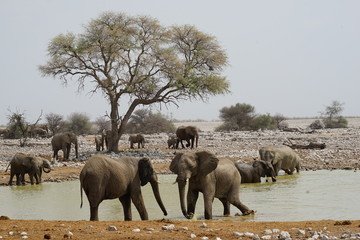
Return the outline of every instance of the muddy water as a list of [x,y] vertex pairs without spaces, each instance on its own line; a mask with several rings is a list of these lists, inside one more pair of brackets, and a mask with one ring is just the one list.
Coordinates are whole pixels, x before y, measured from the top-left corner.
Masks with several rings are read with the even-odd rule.
[[[243,184],[241,187],[240,200],[250,208],[258,211],[254,216],[241,217],[221,218],[222,220],[239,221],[294,221],[331,219],[335,220],[344,219],[359,219],[360,213],[360,172],[346,171],[323,171],[304,172],[290,176],[279,176],[277,183]],[[84,193],[84,206],[80,210],[80,185],[78,181],[58,183],[45,183],[34,186],[29,185],[23,186],[0,187],[0,215],[4,215],[14,219],[74,220],[89,220],[89,207],[87,199]],[[159,179],[162,183],[160,187],[162,197],[168,212],[167,218],[184,220],[180,208],[177,186],[172,184],[175,179],[176,175],[160,175]],[[122,207],[118,200],[105,200],[100,205],[99,220],[123,220]],[[150,186],[144,186],[143,193],[150,219],[160,219],[164,217],[154,198]],[[223,210],[221,204],[216,198],[213,205],[213,217],[220,217]],[[196,218],[203,219],[203,207],[201,193],[197,205]],[[133,220],[140,220],[139,215],[133,206]],[[231,216],[240,211],[235,208],[231,207]]]

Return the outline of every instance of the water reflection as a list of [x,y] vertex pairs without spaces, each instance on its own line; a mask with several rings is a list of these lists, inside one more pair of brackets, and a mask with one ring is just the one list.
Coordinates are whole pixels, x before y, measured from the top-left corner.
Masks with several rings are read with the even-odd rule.
[[[225,220],[236,221],[292,221],[334,219],[357,219],[360,214],[360,204],[358,204],[358,197],[360,186],[360,173],[351,171],[325,171],[303,172],[289,176],[279,176],[277,183],[247,184],[241,184],[240,200],[250,208],[258,211],[255,216],[225,218]],[[0,207],[0,213],[14,219],[74,220],[89,220],[89,206],[85,193],[83,209],[80,209],[80,185],[78,181],[60,183],[45,183],[38,185],[0,187],[1,202]],[[180,207],[177,185],[171,184],[175,181],[176,175],[159,175],[161,196],[168,211],[167,218],[184,220]],[[123,220],[122,206],[118,200],[105,200],[100,204],[99,213],[100,220]],[[164,217],[154,198],[150,185],[142,188],[146,207],[148,211],[150,219],[160,219]],[[223,211],[221,202],[215,198],[213,206],[213,216],[220,217]],[[198,219],[203,217],[203,201],[201,193],[196,207]],[[133,206],[133,220],[140,220],[139,214]],[[231,216],[240,211],[236,207],[231,207]]]

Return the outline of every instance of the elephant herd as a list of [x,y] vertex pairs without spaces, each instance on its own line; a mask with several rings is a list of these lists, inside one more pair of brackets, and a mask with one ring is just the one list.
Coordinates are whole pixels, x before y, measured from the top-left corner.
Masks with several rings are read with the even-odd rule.
[[[177,175],[175,183],[177,182],[180,201],[180,206],[182,213],[186,218],[191,219],[194,215],[197,200],[200,192],[204,195],[204,219],[212,219],[212,205],[214,198],[218,198],[222,203],[224,216],[230,216],[230,203],[236,207],[245,215],[256,213],[242,203],[239,197],[240,183],[249,182],[260,182],[260,177],[270,176],[275,182],[279,169],[291,175],[295,169],[299,172],[300,158],[292,149],[286,146],[269,146],[261,148],[259,152],[261,159],[250,164],[226,159],[219,159],[212,153],[204,151],[176,153],[170,164],[169,169]],[[88,199],[90,207],[90,220],[98,222],[98,206],[104,199],[119,199],[123,207],[124,215],[124,220],[132,220],[131,205],[132,201],[138,211],[142,220],[147,220],[148,216],[140,188],[150,182],[157,203],[165,216],[167,212],[160,195],[157,176],[149,159],[145,158],[140,159],[128,157],[122,157],[114,159],[102,154],[96,154],[89,158],[85,164],[80,174],[80,184]],[[83,202],[83,193],[81,189],[81,207]],[[188,182],[187,193],[186,187]]]

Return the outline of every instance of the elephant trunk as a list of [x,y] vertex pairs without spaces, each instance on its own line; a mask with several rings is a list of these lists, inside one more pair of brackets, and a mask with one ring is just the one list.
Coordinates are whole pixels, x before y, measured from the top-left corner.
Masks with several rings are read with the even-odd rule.
[[156,200],[159,206],[163,212],[164,215],[167,216],[167,211],[164,205],[160,196],[159,188],[157,179],[154,179],[150,181],[151,186]]
[[[43,168],[43,171],[46,173],[50,173],[52,169],[51,168],[51,167],[47,168]],[[46,169],[47,169],[47,170],[46,171]]]
[[179,191],[180,201],[181,209],[183,214],[186,218],[190,219],[191,217],[187,212],[187,210],[185,204],[185,195],[186,181],[177,181],[178,183],[178,187]]

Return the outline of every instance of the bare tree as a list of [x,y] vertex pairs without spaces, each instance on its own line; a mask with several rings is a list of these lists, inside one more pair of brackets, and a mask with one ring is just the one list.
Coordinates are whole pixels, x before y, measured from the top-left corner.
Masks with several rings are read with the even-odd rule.
[[63,116],[58,114],[52,113],[48,113],[50,114],[47,114],[45,118],[46,118],[47,124],[49,129],[52,133],[54,135],[59,132],[64,124]]
[[[157,103],[172,104],[177,105],[178,100],[195,99],[207,100],[211,96],[229,92],[229,82],[220,74],[227,63],[227,56],[214,37],[204,33],[189,25],[167,27],[161,26],[156,19],[144,16],[132,17],[120,13],[106,12],[86,25],[83,33],[77,35],[72,33],[60,34],[49,43],[48,49],[49,59],[47,63],[38,68],[44,76],[51,76],[60,78],[65,85],[71,79],[77,79],[79,89],[83,89],[85,84],[94,83],[93,92],[101,91],[110,103],[111,136],[109,144],[109,151],[117,151],[118,143],[126,125],[137,106]],[[120,98],[129,97],[130,101],[127,106],[120,106]],[[125,113],[120,116],[121,111]]]

